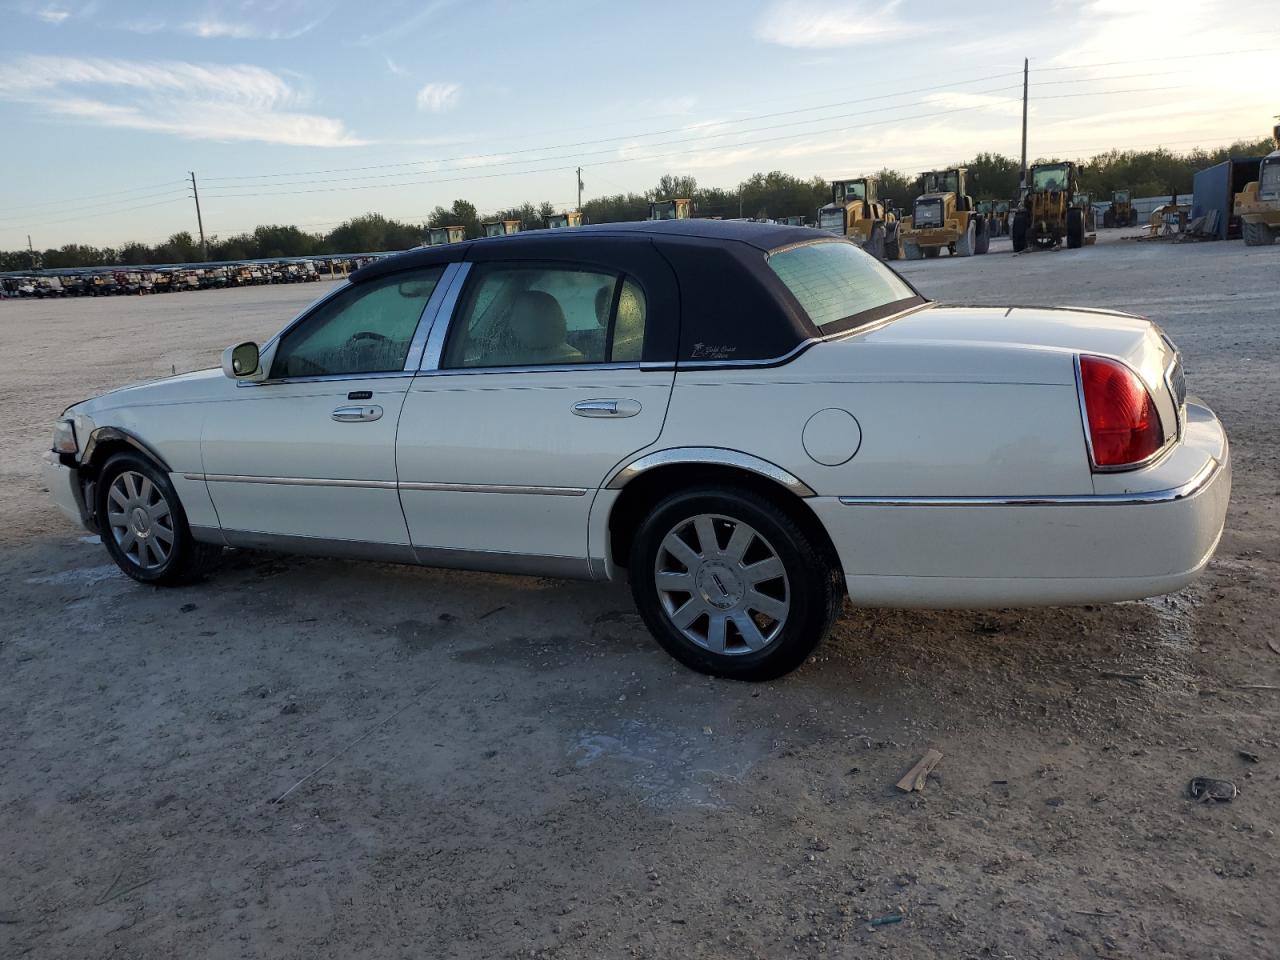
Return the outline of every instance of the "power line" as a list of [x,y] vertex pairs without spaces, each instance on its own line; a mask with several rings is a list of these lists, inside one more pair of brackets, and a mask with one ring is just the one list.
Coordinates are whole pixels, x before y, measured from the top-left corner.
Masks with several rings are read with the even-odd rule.
[[[115,207],[123,204],[127,205],[143,201],[171,195],[179,195],[183,192],[180,187],[139,196],[79,205],[81,209],[91,209],[101,207]],[[31,216],[56,215],[67,211],[51,210],[44,213],[31,213],[0,217],[0,222],[27,221]]]
[[[75,198],[68,198],[56,200],[34,202],[25,204],[6,204],[4,209],[9,210],[56,205],[78,203],[88,200],[93,200],[103,197],[108,197],[154,190],[164,187],[186,182],[184,181],[167,181],[143,187],[138,187]],[[18,219],[16,218],[3,218],[7,219]]]

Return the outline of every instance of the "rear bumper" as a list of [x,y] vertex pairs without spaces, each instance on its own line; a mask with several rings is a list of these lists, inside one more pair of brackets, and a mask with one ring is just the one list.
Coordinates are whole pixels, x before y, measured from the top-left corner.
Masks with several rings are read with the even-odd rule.
[[1221,538],[1231,487],[1231,467],[1225,432],[1208,408],[1198,406],[1175,455],[1149,474],[1163,485],[1149,490],[1132,481],[1129,489],[1060,497],[816,498],[808,501],[826,527],[841,558],[850,596],[857,605],[910,607],[979,607],[1066,604],[1136,599],[1181,589],[1205,567]]
[[49,451],[43,455],[42,473],[44,481],[59,511],[70,520],[79,526],[90,528],[86,518],[80,481],[78,471],[63,464],[56,453]]

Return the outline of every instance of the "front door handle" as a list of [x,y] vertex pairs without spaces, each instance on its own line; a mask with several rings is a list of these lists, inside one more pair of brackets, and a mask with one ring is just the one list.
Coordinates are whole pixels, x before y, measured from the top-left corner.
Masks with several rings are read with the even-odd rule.
[[345,406],[335,409],[332,414],[332,419],[341,422],[375,421],[381,418],[383,414],[383,408],[378,405],[363,405],[361,406]]
[[634,416],[641,412],[642,406],[638,401],[631,399],[590,399],[577,402],[571,408],[573,413],[578,416],[594,418],[621,418]]

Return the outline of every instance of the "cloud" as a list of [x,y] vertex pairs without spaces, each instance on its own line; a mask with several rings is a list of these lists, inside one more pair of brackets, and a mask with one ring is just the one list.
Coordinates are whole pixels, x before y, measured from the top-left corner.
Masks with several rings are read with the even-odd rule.
[[987,94],[969,93],[954,91],[929,94],[924,99],[926,103],[950,109],[961,110],[983,110],[1005,116],[1020,117],[1022,109],[1020,97],[996,96]]
[[44,22],[56,25],[60,24],[69,18],[71,15],[69,11],[50,6],[41,9],[35,12],[35,16]]
[[182,32],[206,39],[224,38],[235,39],[251,39],[288,40],[297,38],[309,32],[326,19],[326,14],[320,17],[291,28],[280,28],[244,20],[235,20],[223,19],[212,15],[184,23],[179,28]]
[[225,141],[256,141],[288,145],[330,147],[364,144],[337,119],[296,111],[306,99],[281,76],[258,66],[205,64],[182,61],[136,61],[117,59],[30,55],[0,64],[0,99],[34,105],[50,113],[103,126],[165,132],[186,138]]
[[437,113],[449,110],[456,106],[460,98],[462,90],[462,84],[455,82],[433,82],[425,85],[418,91],[416,100],[419,111]]
[[829,0],[780,0],[768,8],[757,24],[755,36],[762,41],[792,48],[815,49],[851,47],[919,34],[929,28],[903,22],[894,13],[901,0],[875,5],[857,0],[836,3]]

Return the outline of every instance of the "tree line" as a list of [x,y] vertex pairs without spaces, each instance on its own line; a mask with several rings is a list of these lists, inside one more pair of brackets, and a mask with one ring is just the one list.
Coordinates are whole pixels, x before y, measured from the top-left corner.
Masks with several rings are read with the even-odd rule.
[[[483,235],[482,222],[494,220],[520,220],[526,229],[539,227],[557,210],[551,203],[527,203],[482,216],[475,205],[461,198],[448,207],[436,206],[425,223],[408,223],[373,213],[355,217],[324,233],[312,233],[291,225],[264,225],[238,236],[208,238],[208,261],[314,256],[403,250],[423,243],[429,227],[462,225],[469,239]],[[780,171],[754,174],[733,188],[700,186],[692,176],[664,175],[652,189],[597,197],[583,203],[583,214],[589,223],[604,223],[645,219],[652,200],[678,197],[695,199],[698,216],[776,218],[798,215],[812,221],[819,206],[831,201],[830,183],[819,176],[804,180]],[[1106,200],[1113,190],[1128,189],[1134,197],[1191,193],[1193,173],[1230,157],[1262,157],[1274,147],[1269,137],[1212,150],[1194,149],[1183,154],[1164,149],[1140,151],[1107,151],[1081,164],[1081,190]],[[191,233],[183,230],[157,246],[131,242],[117,248],[70,244],[36,253],[39,267],[48,268],[202,262],[206,258]],[[961,165],[968,167],[967,190],[978,200],[1016,199],[1021,172],[1017,159],[985,151]],[[878,171],[880,197],[909,208],[916,194],[916,177],[886,168]],[[0,251],[0,272],[33,269],[28,250]],[[1048,157],[1033,162],[1056,162],[1059,158]]]

